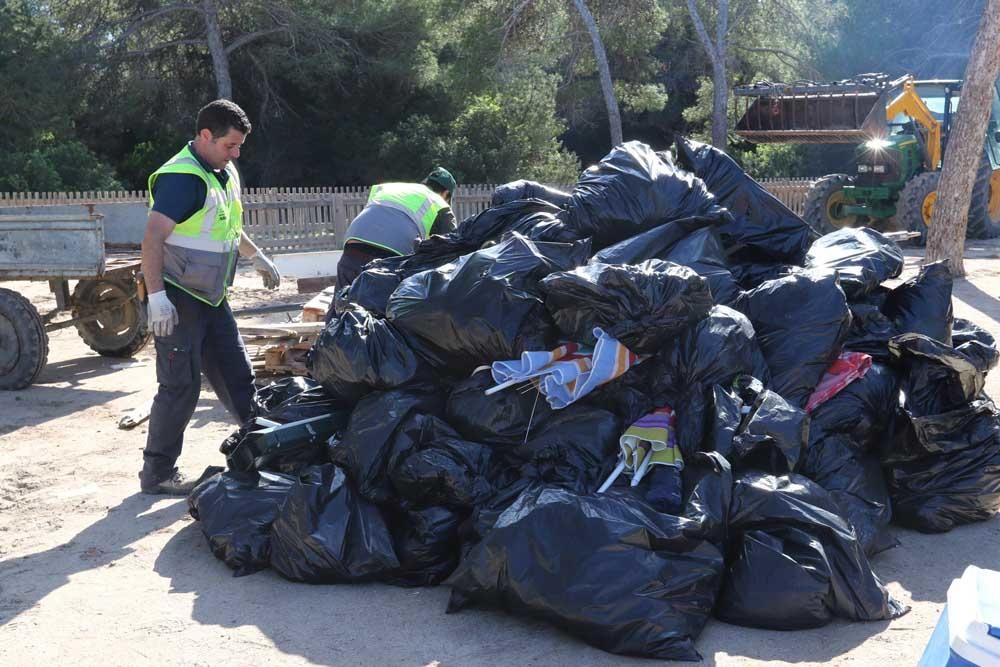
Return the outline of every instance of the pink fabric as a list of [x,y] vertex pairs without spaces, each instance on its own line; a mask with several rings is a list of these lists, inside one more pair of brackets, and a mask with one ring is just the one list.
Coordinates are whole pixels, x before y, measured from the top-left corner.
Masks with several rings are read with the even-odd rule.
[[831,365],[810,397],[805,409],[807,413],[811,411],[837,394],[855,380],[864,376],[872,364],[872,357],[866,354],[858,352],[843,352]]

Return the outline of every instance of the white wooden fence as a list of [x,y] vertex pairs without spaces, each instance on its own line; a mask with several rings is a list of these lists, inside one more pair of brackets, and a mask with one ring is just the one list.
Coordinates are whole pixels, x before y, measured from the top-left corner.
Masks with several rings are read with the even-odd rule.
[[[282,253],[327,250],[341,247],[348,223],[361,211],[367,199],[369,187],[304,187],[300,188],[249,188],[244,190],[242,197],[245,209],[244,226],[253,239],[267,251]],[[144,204],[148,201],[146,191],[91,191],[87,192],[38,192],[0,193],[0,208],[8,207],[103,204]],[[461,221],[488,208],[494,185],[459,185],[451,205],[457,219]],[[790,179],[763,179],[761,184],[796,213],[802,215],[805,196],[813,179],[807,178]],[[573,186],[561,185],[560,189],[569,189]]]

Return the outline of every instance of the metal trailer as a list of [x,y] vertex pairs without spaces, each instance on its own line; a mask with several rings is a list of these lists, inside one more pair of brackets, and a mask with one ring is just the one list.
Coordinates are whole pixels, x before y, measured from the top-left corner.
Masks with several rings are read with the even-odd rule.
[[[11,289],[0,288],[0,390],[23,389],[33,382],[47,362],[49,332],[74,326],[86,345],[103,356],[131,357],[149,342],[151,334],[147,327],[144,289],[140,274],[141,260],[134,252],[128,256],[109,255],[105,245],[103,216],[91,212],[78,215],[0,215],[0,280],[46,280],[56,299],[56,308],[49,313],[41,314],[25,296]],[[71,293],[69,280],[78,281]],[[69,318],[58,317],[68,312]]]

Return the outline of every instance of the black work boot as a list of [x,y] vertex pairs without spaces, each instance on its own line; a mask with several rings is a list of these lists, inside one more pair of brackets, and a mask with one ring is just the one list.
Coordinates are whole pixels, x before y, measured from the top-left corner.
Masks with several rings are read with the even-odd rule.
[[187,496],[201,482],[218,473],[222,472],[224,468],[216,466],[208,466],[198,478],[191,478],[184,475],[175,467],[167,478],[152,484],[141,483],[141,491],[145,494],[156,495]]

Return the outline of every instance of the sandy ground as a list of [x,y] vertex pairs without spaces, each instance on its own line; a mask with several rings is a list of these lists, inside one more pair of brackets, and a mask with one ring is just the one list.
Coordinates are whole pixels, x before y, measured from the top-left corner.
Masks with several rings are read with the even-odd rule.
[[[36,385],[22,392],[0,392],[0,665],[36,665],[68,660],[80,665],[429,665],[522,665],[569,666],[649,664],[600,652],[548,625],[494,612],[472,610],[446,616],[447,589],[399,589],[383,585],[313,586],[286,582],[270,571],[239,579],[211,555],[183,500],[138,495],[137,473],[145,440],[145,425],[128,432],[116,428],[121,413],[150,399],[155,389],[152,345],[132,363],[102,358],[89,350],[71,329],[52,335],[49,362]],[[917,663],[943,605],[948,584],[970,564],[996,568],[1000,563],[1000,519],[932,536],[897,529],[901,546],[875,558],[874,568],[895,595],[913,605],[911,613],[893,622],[863,623],[835,622],[819,630],[790,633],[750,630],[711,620],[697,643],[707,665],[783,664],[910,665]],[[955,284],[955,311],[1000,336],[1000,243],[970,247],[970,279]],[[224,464],[217,447],[232,428],[214,395],[206,388],[187,434],[181,467],[196,474],[207,464]],[[251,271],[243,269],[232,301],[238,307],[271,300]],[[43,283],[6,284],[25,293],[44,311],[53,305]],[[1000,397],[999,372],[987,384],[990,395]],[[282,287],[281,296],[295,300],[294,286]],[[911,254],[908,271],[919,263],[919,255]]]

